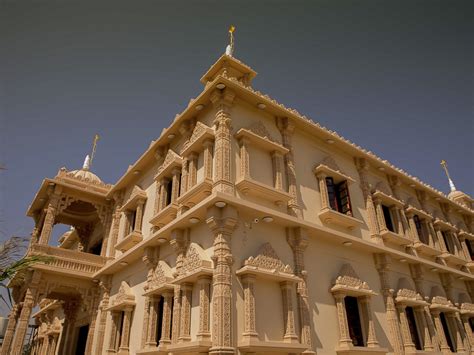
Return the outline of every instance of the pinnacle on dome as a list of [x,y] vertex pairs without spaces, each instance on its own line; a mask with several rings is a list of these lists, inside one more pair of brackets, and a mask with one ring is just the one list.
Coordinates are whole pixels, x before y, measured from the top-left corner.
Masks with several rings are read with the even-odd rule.
[[257,74],[253,69],[234,57],[235,44],[234,37],[235,26],[230,26],[229,31],[230,41],[226,48],[225,52],[210,68],[203,76],[200,80],[205,86],[208,82],[212,82],[217,76],[221,75],[232,79],[236,79],[246,85],[250,85],[251,81]]
[[469,195],[461,191],[457,190],[452,179],[451,179],[447,166],[447,162],[443,159],[440,163],[444,170],[448,179],[449,184],[450,188],[450,193],[448,194],[448,198],[467,207],[472,208],[472,205],[474,201]]

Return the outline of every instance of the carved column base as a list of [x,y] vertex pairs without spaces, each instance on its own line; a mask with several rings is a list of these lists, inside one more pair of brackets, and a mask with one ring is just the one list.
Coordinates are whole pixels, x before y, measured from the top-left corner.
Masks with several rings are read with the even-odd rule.
[[235,348],[231,347],[214,347],[209,350],[209,354],[218,355],[224,355],[231,354],[235,354],[236,352]]
[[211,336],[210,332],[204,333],[205,332],[201,333],[198,333],[197,336],[197,340],[200,341],[209,341],[211,340]]

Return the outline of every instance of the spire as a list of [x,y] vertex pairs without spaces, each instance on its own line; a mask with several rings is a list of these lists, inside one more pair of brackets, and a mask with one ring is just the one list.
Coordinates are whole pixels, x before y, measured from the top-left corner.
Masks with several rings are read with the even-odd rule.
[[88,171],[90,169],[91,161],[90,156],[88,155],[86,155],[83,165],[82,170]]
[[447,162],[444,160],[442,160],[441,163],[440,163],[443,168],[445,172],[449,182],[450,190],[452,192],[456,191],[456,188],[451,178],[450,177],[447,167]]
[[229,56],[233,56],[234,48],[234,38],[233,33],[235,30],[235,28],[232,24],[229,29],[230,43],[226,48],[226,50],[225,54]]

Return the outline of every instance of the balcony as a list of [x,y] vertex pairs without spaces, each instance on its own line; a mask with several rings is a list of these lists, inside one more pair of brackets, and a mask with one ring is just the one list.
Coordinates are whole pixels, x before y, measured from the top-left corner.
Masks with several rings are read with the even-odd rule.
[[441,256],[446,262],[451,263],[457,265],[465,265],[469,262],[466,259],[458,255],[452,254],[449,252],[447,253],[443,253]]
[[257,198],[261,198],[269,201],[280,207],[287,204],[287,203],[291,198],[290,194],[278,189],[260,182],[254,180],[250,178],[244,178],[239,181],[236,184],[237,189],[243,193],[243,195],[249,195]]
[[213,183],[211,179],[204,179],[203,181],[199,182],[187,191],[181,196],[177,199],[177,203],[181,205],[188,207],[186,208],[191,208],[207,197],[212,193],[212,185]]
[[28,256],[37,255],[49,256],[53,258],[48,264],[39,263],[32,266],[33,268],[53,273],[85,279],[92,279],[93,274],[99,271],[106,263],[106,258],[101,256],[77,251],[75,251],[46,245],[34,244],[29,248]]
[[338,225],[347,229],[352,230],[359,226],[363,225],[363,221],[348,215],[339,212],[332,209],[323,209],[318,215],[321,220],[324,224],[331,225]]
[[395,244],[401,246],[412,244],[412,240],[408,238],[401,234],[396,233],[388,230],[384,230],[380,232],[380,235],[385,242],[387,242]]
[[122,252],[124,252],[130,249],[137,244],[143,240],[142,233],[139,231],[133,231],[130,233],[121,240],[115,247],[115,249],[119,250]]
[[418,252],[428,256],[438,256],[442,254],[442,251],[436,248],[435,246],[426,244],[420,241],[418,241],[414,243],[414,247],[417,251]]
[[149,223],[160,228],[161,228],[176,218],[178,210],[179,207],[177,203],[170,203],[170,204],[160,211],[152,218],[150,219]]

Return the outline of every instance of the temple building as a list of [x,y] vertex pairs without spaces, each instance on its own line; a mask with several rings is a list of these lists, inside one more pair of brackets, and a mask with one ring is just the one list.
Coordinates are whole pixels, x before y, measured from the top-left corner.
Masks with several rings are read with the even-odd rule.
[[[203,89],[172,122],[115,184],[106,184],[94,174],[88,158],[81,170],[60,169],[55,177],[44,179],[26,214],[36,222],[27,254],[52,256],[51,262],[35,264],[28,272],[15,276],[10,283],[15,301],[0,355],[20,355],[31,317],[39,327],[30,352],[37,355],[104,354],[219,354],[425,354],[474,353],[474,199],[454,187],[448,196],[252,87],[256,72],[233,56],[233,44],[201,78]],[[61,223],[71,228],[53,243],[54,228]]]

